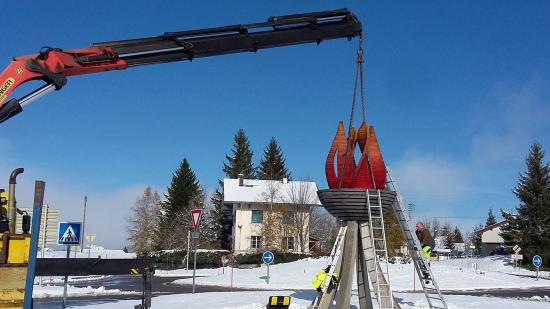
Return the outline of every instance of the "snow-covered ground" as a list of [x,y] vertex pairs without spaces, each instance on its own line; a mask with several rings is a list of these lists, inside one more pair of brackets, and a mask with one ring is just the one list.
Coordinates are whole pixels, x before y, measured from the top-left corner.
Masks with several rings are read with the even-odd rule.
[[[112,249],[106,249],[100,246],[92,246],[89,251],[87,247],[86,249],[83,249],[83,252],[77,251],[71,251],[70,258],[96,258],[99,256],[104,259],[115,259],[134,258],[136,257],[135,253],[126,253],[122,250]],[[60,250],[56,251],[49,248],[46,248],[42,257],[42,252],[37,252],[37,257],[42,258],[66,258],[66,250]]]
[[[315,296],[311,283],[313,276],[327,264],[326,259],[307,259],[290,263],[274,265],[270,267],[270,285],[266,283],[267,268],[263,267],[251,269],[233,269],[233,287],[269,290],[187,294],[166,295],[153,298],[152,308],[230,308],[241,309],[264,308],[270,295],[288,295],[292,297],[291,308],[306,308]],[[550,272],[541,272],[542,278],[537,281],[534,277],[535,273],[527,270],[514,270],[506,257],[490,257],[479,259],[466,259],[450,260],[432,263],[433,273],[443,290],[460,290],[506,288],[550,287]],[[486,308],[497,307],[514,309],[527,308],[550,308],[550,295],[520,299],[451,295],[445,296],[449,309],[468,308]],[[413,287],[413,270],[411,264],[390,264],[390,277],[396,297],[402,308],[428,308],[425,296],[421,293],[410,293]],[[197,277],[197,284],[206,285],[231,286],[231,269],[226,268],[223,275],[220,269],[200,270],[196,273],[204,277]],[[90,308],[131,308],[140,302],[135,300],[123,300],[115,302],[89,305]],[[173,276],[190,275],[191,270],[160,271],[159,276]],[[192,279],[180,279],[173,281],[179,284],[190,284]],[[351,305],[359,306],[355,290]],[[415,284],[418,291],[420,282]],[[102,290],[94,293],[106,292]]]
[[[188,270],[184,269],[177,269],[173,270],[155,270],[155,276],[160,277],[172,277],[191,276],[194,274],[192,269]],[[205,276],[216,276],[221,275],[225,272],[226,274],[231,268],[225,267],[226,268],[208,269],[196,269],[196,276],[204,277]]]
[[[508,257],[493,257],[449,260],[437,262],[432,262],[431,267],[440,288],[444,290],[467,290],[478,289],[544,287],[550,286],[550,280],[546,279],[535,280],[535,272],[522,269],[515,270],[510,264]],[[233,287],[244,288],[269,289],[312,289],[312,280],[316,273],[327,264],[327,259],[322,258],[318,259],[307,259],[294,262],[270,266],[270,283],[266,281],[267,270],[266,266],[250,269],[233,269]],[[414,284],[412,278],[416,278],[412,264],[389,264],[391,284],[394,291],[411,291],[416,285],[416,290],[421,285],[417,278]],[[226,272],[222,276],[221,271],[211,270],[212,276],[200,277],[196,279],[197,284],[204,285],[231,286],[231,269],[226,268]],[[193,279],[181,279],[173,281],[176,284],[190,284]],[[541,272],[540,276],[547,278],[550,276],[549,272]],[[474,263],[478,264],[475,271]]]
[[[63,283],[64,281],[64,277],[62,276],[43,276],[41,277],[36,277],[35,280],[35,284],[50,285],[52,285],[58,283]],[[69,276],[68,278],[68,283],[77,282],[95,281],[108,278],[111,276],[105,275],[91,275],[89,276]]]
[[[185,294],[162,296],[153,298],[152,303],[152,309],[165,308],[176,308],[199,309],[211,308],[230,309],[260,309],[265,307],[270,295],[288,296],[292,296],[290,309],[307,308],[307,307],[316,294],[312,291],[257,291],[255,292],[230,292]],[[550,304],[547,299],[516,300],[485,297],[461,296],[450,295],[446,297],[449,309],[482,309],[494,307],[496,308],[519,309],[527,308],[532,309],[549,308]],[[396,293],[396,297],[403,309],[422,308],[428,308],[426,300],[423,294],[415,293]],[[123,300],[115,303],[95,304],[88,308],[106,309],[133,308],[140,301],[130,300]],[[352,305],[358,306],[357,297],[352,297]]]
[[[67,294],[69,297],[84,296],[114,295],[135,294],[141,294],[141,292],[124,292],[117,289],[106,289],[103,287],[96,288],[88,287],[78,288],[80,287],[74,287],[69,285],[67,289]],[[33,289],[33,298],[38,298],[59,297],[63,296],[63,286],[35,286]]]

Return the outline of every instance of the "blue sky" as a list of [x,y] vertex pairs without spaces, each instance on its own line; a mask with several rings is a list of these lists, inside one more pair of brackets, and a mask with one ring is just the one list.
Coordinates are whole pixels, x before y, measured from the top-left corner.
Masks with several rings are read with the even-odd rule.
[[[10,4],[10,14],[5,15],[0,59],[6,66],[13,56],[34,53],[41,47],[80,48],[95,42],[159,35],[165,32],[264,21],[270,16],[348,7],[363,23],[365,40],[367,119],[376,129],[386,162],[393,170],[405,199],[415,203],[417,217],[438,217],[467,229],[484,220],[488,207],[510,209],[518,203],[511,191],[523,166],[529,145],[536,139],[549,150],[550,42],[548,38],[550,4],[546,1],[449,1],[445,2],[303,1],[171,1],[112,1],[108,6],[58,1],[55,7],[46,2],[20,1]],[[53,207],[61,208],[64,220],[80,219],[83,195],[89,195],[89,231],[98,234],[97,242],[114,247],[122,246],[125,238],[124,221],[130,207],[146,184],[164,191],[183,156],[189,160],[202,184],[211,190],[222,176],[221,166],[225,155],[230,152],[234,132],[243,127],[248,135],[257,161],[272,135],[279,140],[294,178],[308,177],[325,187],[324,162],[339,120],[348,120],[352,95],[357,41],[340,40],[323,42],[320,46],[304,45],[181,62],[71,78],[65,88],[28,107],[22,114],[0,126],[0,179],[4,179],[0,187],[7,187],[8,173],[18,165],[27,168],[20,178],[19,204],[31,204],[33,180],[41,178],[47,182],[46,199]]]

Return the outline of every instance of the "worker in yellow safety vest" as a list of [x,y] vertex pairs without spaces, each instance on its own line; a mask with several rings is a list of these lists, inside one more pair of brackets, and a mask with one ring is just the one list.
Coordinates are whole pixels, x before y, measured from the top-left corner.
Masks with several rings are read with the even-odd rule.
[[[329,272],[330,270],[330,266],[325,267],[327,268],[322,269],[317,273],[312,282],[314,287],[318,292],[322,291],[323,284],[326,280]],[[334,287],[337,282],[338,284],[338,276],[336,272],[333,272],[333,274],[331,280],[329,284],[329,289]]]

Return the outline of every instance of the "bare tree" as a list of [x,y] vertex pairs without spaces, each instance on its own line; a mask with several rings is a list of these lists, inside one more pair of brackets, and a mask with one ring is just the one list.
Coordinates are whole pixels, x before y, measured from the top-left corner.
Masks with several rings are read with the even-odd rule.
[[305,252],[309,244],[310,219],[312,214],[316,207],[317,201],[316,191],[314,187],[313,182],[304,180],[291,182],[287,192],[289,207],[293,213],[293,218],[294,226],[297,238],[297,244],[296,249],[301,252]]
[[[264,211],[263,220],[261,227],[262,247],[269,249],[281,248],[281,239],[282,241],[284,227],[282,223],[283,215],[283,211],[280,204],[281,200],[281,194],[280,190],[281,182],[273,180],[268,180],[266,189],[262,194],[261,199],[267,206],[267,211]],[[279,205],[274,207],[274,203]]]
[[157,231],[160,220],[161,201],[158,192],[152,190],[150,186],[149,186],[144,189],[143,194],[136,201],[134,205],[131,209],[131,215],[128,219],[127,227],[128,239],[132,248],[137,254],[139,256],[146,256],[154,250],[155,242],[155,231]]
[[336,219],[331,215],[323,208],[320,207],[313,210],[310,217],[310,235],[318,240],[314,248],[316,253],[320,255],[325,255],[329,254],[334,243],[337,233],[338,227],[336,223]]
[[423,222],[425,226],[425,227],[432,235],[434,239],[442,234],[442,223],[436,218],[432,218],[431,220],[429,219],[425,219]]

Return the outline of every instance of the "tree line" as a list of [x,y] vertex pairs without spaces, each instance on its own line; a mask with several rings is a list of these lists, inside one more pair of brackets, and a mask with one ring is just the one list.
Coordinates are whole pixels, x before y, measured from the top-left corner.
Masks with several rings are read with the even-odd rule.
[[[146,255],[159,250],[186,250],[188,243],[187,234],[191,226],[190,210],[197,208],[206,209],[201,224],[201,247],[217,249],[231,249],[231,219],[223,210],[223,182],[218,179],[218,185],[208,197],[206,190],[199,182],[187,159],[183,158],[177,170],[173,173],[171,183],[163,197],[148,186],[132,207],[127,226],[128,238],[132,249],[139,255]],[[263,152],[263,156],[256,167],[253,162],[253,153],[248,138],[242,128],[235,133],[230,155],[226,155],[222,167],[222,172],[226,178],[237,178],[240,174],[246,179],[274,180],[291,179],[291,171],[287,168],[285,157],[277,141],[273,136]],[[330,220],[311,214],[312,220],[318,223],[321,229],[330,229],[321,223],[335,223]],[[295,225],[307,226],[302,216],[294,216]],[[302,247],[308,242],[302,236],[300,242]],[[270,219],[275,214],[266,214],[266,220]],[[265,230],[266,236],[270,232]]]

